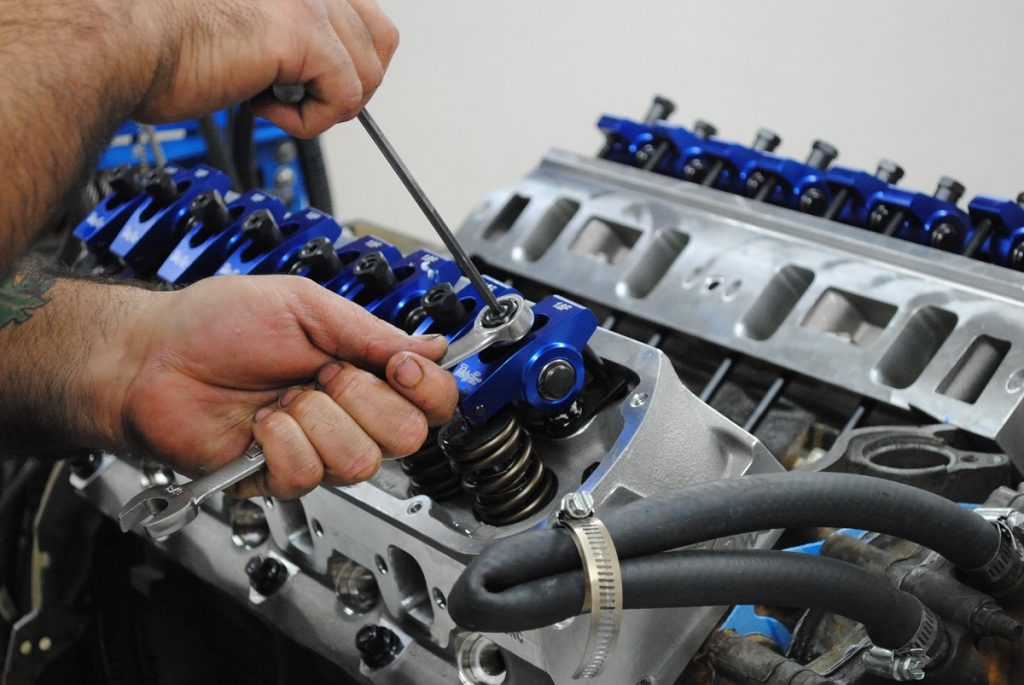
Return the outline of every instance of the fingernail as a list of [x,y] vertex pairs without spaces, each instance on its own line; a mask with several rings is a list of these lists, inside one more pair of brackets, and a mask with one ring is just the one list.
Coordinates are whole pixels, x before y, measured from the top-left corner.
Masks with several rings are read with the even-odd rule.
[[274,411],[268,407],[262,407],[255,413],[253,419],[254,423],[259,423],[262,421]]
[[341,370],[341,366],[335,363],[331,363],[322,367],[317,376],[317,383],[322,387],[327,385]]
[[407,389],[415,389],[423,379],[423,370],[413,356],[407,355],[396,367],[392,376],[395,381],[401,386]]
[[429,341],[435,340],[439,338],[444,337],[442,334],[431,334],[427,335],[423,335],[415,336],[413,337],[418,340]]
[[279,403],[281,407],[287,407],[303,390],[304,388],[296,387],[290,389],[280,398]]

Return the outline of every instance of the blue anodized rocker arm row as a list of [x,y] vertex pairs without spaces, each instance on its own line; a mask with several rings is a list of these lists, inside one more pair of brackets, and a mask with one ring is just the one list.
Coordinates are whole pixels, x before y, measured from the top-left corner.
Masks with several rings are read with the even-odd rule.
[[244,223],[253,212],[262,209],[269,211],[274,218],[281,221],[287,212],[285,205],[279,200],[261,191],[248,191],[225,205],[223,197],[218,191],[209,191],[193,199],[192,209],[193,217],[188,230],[158,270],[157,275],[163,281],[177,285],[185,285],[206,277],[213,275],[244,238],[242,230]]
[[162,169],[152,172],[143,179],[146,195],[110,245],[110,252],[135,273],[145,276],[154,274],[187,229],[191,202],[199,194],[208,190],[227,192],[230,186],[229,178],[220,172],[204,166],[188,169],[168,166]]
[[366,309],[380,318],[397,325],[403,321],[410,311],[419,305],[422,298],[431,287],[441,283],[456,284],[461,277],[461,273],[454,261],[447,259],[427,250],[419,250],[404,257],[396,263],[390,264],[396,279],[395,285],[391,291],[365,304]]
[[242,226],[243,238],[224,262],[217,270],[215,275],[240,275],[288,273],[303,247],[312,239],[322,237],[333,242],[341,236],[341,228],[333,218],[313,208],[285,215],[280,225],[269,211],[261,210],[252,213]]
[[112,187],[112,192],[99,202],[73,231],[74,236],[81,241],[88,251],[102,260],[110,258],[109,246],[142,202],[146,199],[141,185],[130,167],[120,167],[112,173],[109,181]]

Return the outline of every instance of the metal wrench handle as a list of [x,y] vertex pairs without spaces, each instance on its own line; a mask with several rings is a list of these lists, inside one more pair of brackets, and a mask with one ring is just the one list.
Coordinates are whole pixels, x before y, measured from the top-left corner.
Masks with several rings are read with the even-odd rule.
[[223,491],[263,468],[265,464],[265,458],[261,446],[254,442],[245,451],[241,456],[210,473],[188,483],[184,487],[191,491],[193,501],[197,506],[211,495]]
[[[482,276],[435,207],[368,111],[364,108],[358,115],[359,121],[408,191],[452,256],[462,272],[470,281],[484,299],[488,308],[497,313],[499,304],[492,292],[487,288]],[[302,102],[306,95],[306,87],[302,84],[273,85],[272,91],[275,97],[282,103],[295,105]]]

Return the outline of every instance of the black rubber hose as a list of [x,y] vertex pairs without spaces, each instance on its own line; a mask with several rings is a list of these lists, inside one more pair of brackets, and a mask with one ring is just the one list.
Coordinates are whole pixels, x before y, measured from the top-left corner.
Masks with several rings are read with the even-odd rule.
[[206,145],[208,158],[211,164],[228,175],[231,180],[233,188],[238,191],[242,190],[241,181],[225,142],[220,129],[211,116],[203,116],[198,119],[199,129]]
[[298,158],[308,197],[309,205],[327,214],[333,214],[333,206],[329,183],[319,136],[311,139],[294,139],[297,148]]
[[231,121],[231,147],[234,164],[243,191],[253,190],[260,185],[255,164],[255,153],[253,136],[255,124],[253,113],[247,101],[239,105]]
[[[850,563],[795,553],[756,550],[732,552],[724,551],[683,550],[627,560],[622,563],[623,601],[626,609],[756,604],[825,610],[863,623],[874,644],[894,649],[907,644],[920,627],[924,608],[919,600]],[[448,597],[448,609],[453,620],[464,629],[486,632],[520,631],[540,628],[580,614],[584,599],[583,571],[573,571],[499,590],[488,586],[484,579],[492,574],[463,574]]]
[[[640,500],[599,513],[613,539],[620,559],[642,557],[726,536],[778,528],[806,528],[818,526],[860,528],[899,537],[932,549],[967,571],[978,568],[990,561],[1001,543],[999,532],[991,523],[940,496],[901,483],[855,474],[829,473],[784,473],[741,477],[711,482]],[[488,546],[465,569],[458,583],[494,592],[580,568],[579,553],[566,529],[531,530],[504,538]]]

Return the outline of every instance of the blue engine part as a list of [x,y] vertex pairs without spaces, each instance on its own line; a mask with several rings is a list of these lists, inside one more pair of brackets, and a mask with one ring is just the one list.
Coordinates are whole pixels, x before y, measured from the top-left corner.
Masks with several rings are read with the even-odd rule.
[[968,214],[956,206],[964,191],[962,184],[944,176],[932,195],[896,187],[904,171],[892,161],[883,160],[874,173],[846,167],[828,168],[838,153],[832,146],[817,140],[807,160],[799,161],[771,154],[781,139],[763,128],[750,146],[718,140],[714,126],[699,121],[692,130],[665,122],[675,105],[657,97],[651,113],[643,122],[605,115],[598,120],[598,127],[606,138],[601,158],[770,203],[1003,266],[1024,271],[1024,193],[1015,201],[979,195],[970,204]]
[[[736,605],[720,626],[720,630],[729,630],[745,636],[755,635],[764,637],[772,641],[784,655],[788,653],[793,637],[788,628],[775,618],[758,613],[758,608],[752,605]],[[818,541],[785,549],[785,552],[820,556],[824,541]],[[865,531],[856,529],[841,529],[832,534],[849,536],[859,540],[867,539],[871,534]]]
[[341,228],[333,218],[314,209],[308,209],[286,215],[278,226],[277,220],[269,210],[262,209],[252,213],[243,223],[242,230],[243,238],[217,270],[215,275],[242,275],[288,273],[297,260],[300,250],[312,239],[322,237],[333,242],[341,236]]
[[974,232],[965,250],[967,256],[979,255],[991,259],[994,263],[1019,270],[1024,270],[1024,208],[1019,201],[1008,200],[985,195],[978,195],[969,203],[968,212],[974,227]]
[[[403,256],[397,248],[371,235],[342,243],[342,229],[333,218],[312,208],[288,213],[281,202],[259,191],[238,196],[228,191],[228,178],[202,165],[190,170],[170,166],[141,180],[119,171],[118,190],[99,205],[74,232],[97,258],[109,253],[123,261],[126,274],[153,274],[169,284],[185,285],[206,276],[240,274],[291,274],[310,278],[392,324],[418,334],[440,332],[451,342],[468,333],[485,304],[479,293],[463,279],[455,262],[425,249]],[[585,381],[584,350],[598,323],[591,310],[561,297],[551,296],[533,305],[534,325],[526,336],[514,344],[492,347],[464,360],[454,370],[463,414],[470,422],[485,422],[511,403],[522,403],[545,415],[565,411],[581,393]],[[458,320],[442,325],[433,318],[426,294],[442,284],[457,302]],[[499,296],[518,292],[514,289],[488,277],[487,284]]]
[[167,165],[164,169],[152,172],[143,179],[146,193],[108,248],[132,273],[146,277],[155,273],[187,230],[191,203],[198,194],[211,190],[227,192],[231,182],[224,174],[203,165],[189,170]]
[[[303,172],[296,155],[294,143],[287,133],[264,119],[257,118],[254,123],[253,135],[254,163],[263,181],[263,190],[285,202],[289,210],[297,211],[309,204]],[[180,122],[154,125],[156,138],[168,162],[182,168],[211,162],[207,145],[196,119]],[[118,129],[110,145],[101,157],[98,169],[109,170],[123,165],[156,164],[152,150],[139,142],[145,138],[139,124],[127,122]],[[228,114],[226,110],[215,113],[212,118],[219,131],[227,130]]]
[[[185,285],[212,275],[244,239],[242,229],[245,222],[252,213],[260,209],[269,211],[278,222],[288,213],[283,203],[261,191],[251,191],[240,196],[225,206],[225,218],[212,216],[203,221],[194,216],[186,233],[157,271],[157,277],[165,282],[176,285]],[[209,202],[224,203],[218,191],[209,191],[217,195]],[[193,208],[199,198],[193,201]]]

